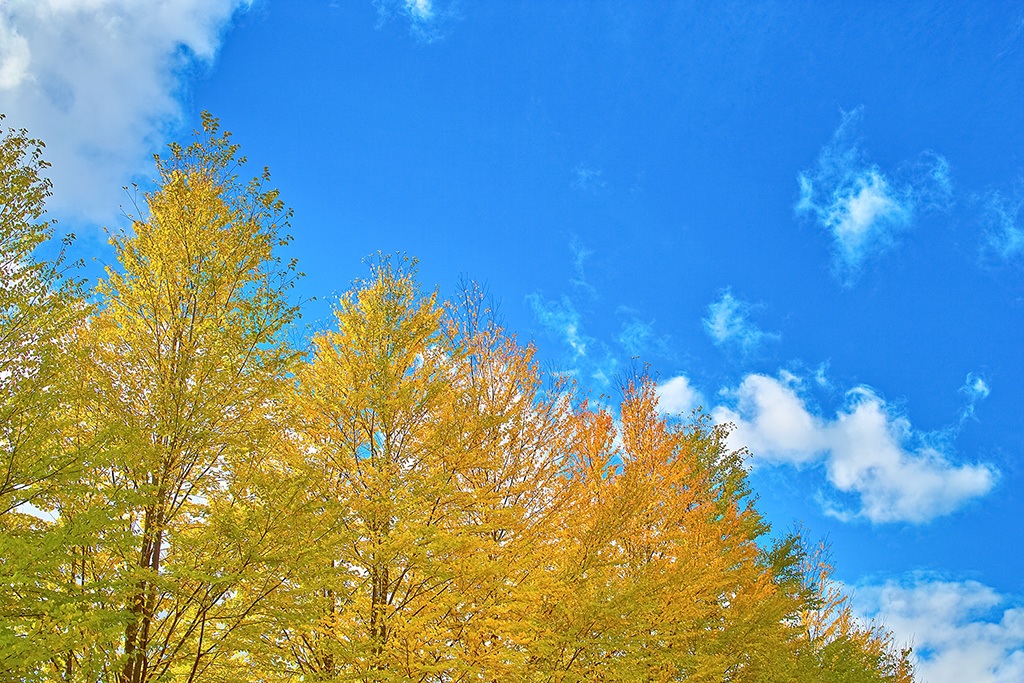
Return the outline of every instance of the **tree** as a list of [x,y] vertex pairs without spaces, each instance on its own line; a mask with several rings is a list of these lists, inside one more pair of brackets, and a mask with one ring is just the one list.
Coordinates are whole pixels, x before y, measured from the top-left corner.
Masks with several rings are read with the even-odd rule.
[[883,630],[857,623],[821,552],[809,552],[798,533],[774,539],[755,508],[742,458],[726,447],[727,429],[698,414],[686,422],[659,413],[655,383],[643,374],[626,383],[619,407],[593,407],[568,381],[545,382],[530,346],[522,347],[492,321],[477,290],[466,287],[454,304],[419,289],[413,262],[381,258],[335,309],[337,328],[315,335],[307,363],[284,336],[299,312],[287,299],[297,273],[275,255],[290,215],[263,176],[239,182],[237,147],[208,114],[196,142],[157,159],[158,181],[132,231],[111,236],[118,263],[97,286],[91,308],[62,274],[63,260],[39,261],[35,253],[53,232],[41,219],[47,185],[37,143],[17,131],[0,140],[0,242],[5,279],[0,284],[0,465],[0,672],[23,681],[459,681],[476,680],[555,681],[910,682],[910,661]]
[[897,683],[913,683],[913,668],[910,659],[910,647],[897,648],[890,633],[875,624],[862,624],[854,617],[849,597],[831,578],[832,572],[828,546],[823,542],[813,549],[807,549],[805,540],[798,537],[799,577],[809,597],[796,625],[799,633],[795,641],[797,681],[802,676],[815,675],[822,681],[838,683],[867,683],[877,681]]
[[[618,415],[574,401],[571,387],[557,386],[542,392],[531,349],[520,349],[495,326],[480,326],[472,307],[445,305],[418,290],[411,265],[397,269],[386,259],[337,306],[338,328],[316,336],[311,363],[300,370],[295,435],[309,494],[301,526],[318,530],[301,582],[280,592],[282,620],[261,639],[264,666],[313,680],[736,681],[864,680],[901,681],[882,660],[892,652],[888,643],[869,632],[843,639],[847,649],[808,638],[805,622],[821,602],[822,588],[804,575],[802,547],[794,536],[764,548],[768,528],[753,507],[741,453],[725,448],[727,430],[706,420],[671,424],[658,413],[654,382],[642,376],[627,385]],[[827,678],[842,667],[861,678]]]
[[65,570],[108,621],[54,656],[54,665],[81,680],[98,679],[136,683],[167,678],[184,681],[232,678],[232,638],[257,616],[261,604],[287,578],[289,479],[280,464],[283,426],[279,420],[290,371],[299,356],[282,337],[299,312],[285,296],[295,279],[294,263],[284,265],[273,251],[290,239],[280,233],[289,217],[276,191],[263,189],[269,173],[244,184],[237,179],[237,148],[210,115],[203,115],[204,130],[188,148],[173,144],[168,159],[157,157],[158,189],[145,195],[147,218],[133,221],[133,232],[110,237],[119,263],[96,288],[99,308],[78,337],[88,359],[83,369],[88,390],[78,423],[78,440],[88,444],[88,471],[78,486],[66,490],[52,502],[63,521],[88,530],[87,538],[66,551],[71,561]]
[[612,413],[602,410],[579,409],[570,471],[573,493],[558,543],[560,550],[556,585],[539,620],[547,626],[534,665],[547,676],[541,680],[581,681],[704,680],[769,680],[746,675],[770,646],[784,644],[781,621],[800,607],[780,588],[756,541],[767,529],[750,503],[740,455],[725,448],[724,430],[702,421],[672,426],[657,414],[654,383],[643,376],[626,385],[617,430]]
[[[52,261],[38,257],[40,250],[53,235],[52,224],[43,220],[45,200],[50,195],[50,182],[43,175],[48,165],[42,158],[43,143],[28,137],[26,131],[7,130],[0,139],[0,581],[5,587],[0,593],[0,671],[29,671],[46,658],[50,632],[41,616],[51,592],[37,577],[53,572],[54,549],[59,547],[63,532],[47,522],[43,509],[47,496],[75,475],[76,459],[65,447],[60,436],[66,432],[67,416],[61,408],[72,400],[74,383],[69,380],[67,368],[76,366],[68,340],[86,312],[78,282],[66,277],[63,247]],[[70,234],[63,242],[65,248],[74,237]]]
[[267,642],[294,671],[314,679],[446,681],[482,677],[501,679],[525,656],[519,647],[528,604],[520,594],[544,539],[536,533],[562,483],[558,458],[560,406],[541,400],[531,350],[521,349],[469,310],[439,305],[436,295],[421,295],[414,281],[410,264],[396,270],[385,258],[353,293],[342,298],[337,309],[338,329],[316,337],[312,362],[299,373],[298,430],[314,513],[306,524],[325,531],[317,543],[317,559],[293,598],[305,611]]

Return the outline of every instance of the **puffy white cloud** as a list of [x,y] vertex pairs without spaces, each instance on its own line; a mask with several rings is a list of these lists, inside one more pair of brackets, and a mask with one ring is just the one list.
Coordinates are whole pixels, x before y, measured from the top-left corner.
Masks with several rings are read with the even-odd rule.
[[672,378],[658,385],[656,391],[658,402],[658,411],[664,414],[688,416],[693,410],[701,406],[704,400],[700,392],[694,388],[687,377],[681,375]]
[[814,459],[827,450],[823,422],[810,414],[803,401],[791,386],[784,382],[764,375],[751,374],[744,379],[738,389],[729,393],[735,400],[734,408],[719,406],[712,411],[713,419],[719,423],[731,422],[736,426],[730,437],[731,444],[737,448],[745,446],[760,459],[771,462],[803,463]]
[[911,643],[915,651],[917,680],[927,683],[1014,683],[1024,680],[1024,609],[989,587],[975,581],[945,581],[919,575],[904,581],[889,581],[881,584],[857,586],[854,604],[863,616],[874,619],[893,632],[897,642]]
[[719,300],[709,305],[707,318],[702,319],[705,329],[716,345],[737,350],[743,354],[752,353],[767,341],[776,341],[781,337],[776,333],[766,333],[750,320],[751,305],[734,297],[730,290],[726,289]]
[[904,164],[895,175],[885,173],[876,165],[868,163],[855,143],[854,132],[862,113],[862,107],[843,114],[842,121],[829,144],[822,149],[815,167],[798,175],[800,198],[796,206],[797,214],[811,214],[833,237],[835,270],[847,285],[851,283],[866,260],[889,249],[894,243],[898,234],[911,225],[918,209],[942,209],[948,207],[952,191],[948,161],[940,155],[927,151],[915,162]]
[[132,0],[10,0],[0,5],[0,110],[8,114],[8,125],[28,128],[32,135],[44,140],[55,191],[50,207],[63,214],[101,223],[118,214],[123,195],[121,187],[152,164],[150,154],[160,149],[166,133],[181,119],[179,99],[189,68],[214,61],[223,33],[236,11],[248,6],[252,0],[154,0],[145,3]]
[[888,406],[871,388],[859,387],[847,392],[847,402],[831,419],[814,414],[799,393],[800,379],[791,375],[783,380],[751,373],[736,390],[726,393],[732,404],[715,407],[711,414],[718,423],[731,422],[737,427],[729,439],[734,447],[748,446],[757,461],[794,464],[823,463],[829,483],[840,492],[857,496],[859,508],[851,511],[838,502],[824,498],[826,512],[843,519],[862,517],[876,523],[904,521],[918,524],[955,511],[967,501],[991,491],[998,475],[994,467],[984,464],[955,464],[941,447],[931,444],[928,435],[916,432],[907,419]]

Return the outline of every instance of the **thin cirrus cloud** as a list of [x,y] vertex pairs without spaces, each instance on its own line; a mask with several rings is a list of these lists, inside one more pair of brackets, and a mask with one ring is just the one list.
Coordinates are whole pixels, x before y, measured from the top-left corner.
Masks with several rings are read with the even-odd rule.
[[989,396],[991,390],[987,382],[980,376],[970,373],[965,377],[965,382],[960,391],[967,397],[967,404],[961,412],[960,423],[961,426],[970,419],[974,418],[976,404]]
[[604,178],[602,169],[591,167],[581,162],[572,170],[572,181],[571,186],[575,189],[581,192],[595,195],[600,194],[608,188],[608,183]]
[[623,367],[621,360],[623,353],[634,359],[641,356],[656,356],[669,357],[673,355],[668,337],[657,333],[653,321],[647,322],[636,317],[636,311],[627,307],[621,307],[618,313],[626,318],[612,344],[596,339],[585,331],[581,315],[572,298],[564,295],[558,299],[548,299],[538,293],[531,293],[525,297],[526,304],[531,310],[535,320],[544,332],[559,340],[565,352],[558,361],[561,372],[583,380],[594,380],[601,389],[606,388],[613,384],[616,375]]
[[947,208],[951,200],[952,189],[948,162],[940,155],[926,151],[916,160],[902,164],[895,172],[888,173],[868,160],[857,144],[855,132],[863,113],[862,106],[842,114],[842,120],[831,140],[821,151],[815,166],[799,174],[800,198],[795,208],[797,214],[812,217],[832,237],[834,271],[845,285],[852,285],[865,263],[894,246],[900,234],[911,226],[920,212]]
[[876,584],[863,584],[856,587],[855,603],[863,617],[876,620],[892,631],[897,643],[912,643],[917,678],[930,683],[1014,683],[1024,680],[1024,608],[990,587],[975,581],[950,581],[923,575],[912,575],[901,580],[891,580]]
[[179,96],[190,68],[214,62],[224,33],[233,16],[250,5],[252,0],[167,0],[157,3],[141,3],[130,0],[12,0],[0,8],[0,111],[7,113],[9,126],[28,128],[31,135],[45,140],[54,192],[50,208],[77,219],[103,223],[115,217],[123,197],[121,187],[152,164],[149,154],[160,147],[167,133],[181,118]]
[[381,25],[392,17],[397,16],[408,21],[411,33],[417,39],[426,43],[432,43],[444,38],[452,22],[459,18],[455,3],[436,0],[374,0]]
[[582,330],[580,316],[572,302],[566,295],[555,301],[549,300],[537,293],[533,293],[526,296],[526,302],[533,312],[536,319],[543,328],[561,338],[572,351],[572,362],[577,361],[587,356],[588,346],[594,340],[584,334]]
[[986,227],[985,239],[982,250],[985,255],[999,260],[1008,261],[1024,258],[1024,227],[1021,222],[1022,209],[1024,209],[1024,183],[1019,183],[1015,191],[1009,194],[993,191],[985,197],[982,219]]
[[532,311],[537,322],[545,332],[560,340],[568,352],[560,361],[561,372],[586,382],[594,381],[601,389],[610,386],[619,367],[619,363],[616,356],[606,344],[594,338],[586,333],[581,322],[581,316],[573,302],[567,295],[555,300],[550,300],[538,293],[533,293],[526,296],[526,303]]
[[617,343],[622,346],[629,355],[634,358],[656,356],[672,356],[670,340],[667,336],[657,334],[653,321],[646,322],[635,317],[634,311],[627,307],[620,307],[619,312],[630,317],[623,324],[616,338]]
[[755,352],[765,343],[779,340],[781,335],[762,331],[750,318],[752,305],[735,297],[730,290],[726,288],[718,300],[708,306],[708,315],[702,320],[706,331],[717,346],[736,351],[743,355],[749,355]]
[[826,513],[844,520],[865,519],[873,523],[903,522],[923,523],[956,510],[972,499],[988,494],[997,482],[998,472],[991,464],[955,464],[942,440],[914,430],[910,422],[867,386],[848,390],[845,404],[831,418],[815,414],[798,391],[801,379],[785,373],[781,379],[754,373],[746,376],[736,389],[723,392],[728,404],[715,407],[711,413],[716,423],[732,423],[735,427],[729,443],[750,448],[755,463],[804,465],[822,464],[832,489],[857,501],[853,509],[825,495],[821,501]]

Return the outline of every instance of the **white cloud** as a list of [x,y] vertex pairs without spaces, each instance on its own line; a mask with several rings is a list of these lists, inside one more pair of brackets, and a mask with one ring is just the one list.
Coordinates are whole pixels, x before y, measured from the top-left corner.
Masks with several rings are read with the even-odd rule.
[[374,0],[381,25],[394,16],[398,16],[409,22],[410,31],[417,39],[427,43],[435,42],[444,38],[451,23],[459,18],[457,3],[453,1],[443,2],[439,0]]
[[211,64],[220,45],[222,33],[236,11],[249,5],[252,0],[155,0],[147,3],[130,0],[9,0],[0,9],[0,111],[7,113],[10,127],[24,127],[47,144],[46,159],[52,163],[50,174],[55,186],[50,208],[67,215],[99,222],[111,220],[123,199],[122,185],[151,167],[151,154],[162,145],[165,135],[181,118],[179,98],[188,69],[195,64]]
[[626,318],[621,327],[615,341],[625,350],[629,357],[642,360],[646,362],[655,357],[659,357],[663,359],[675,359],[677,355],[673,346],[671,338],[667,335],[659,334],[654,320],[646,321],[639,319],[637,310],[621,305],[617,310],[617,314]]
[[989,385],[981,376],[978,376],[973,373],[969,373],[965,378],[965,382],[960,391],[967,396],[967,404],[961,412],[960,426],[970,419],[974,417],[977,403],[988,397],[991,392]]
[[1024,680],[1024,609],[989,587],[974,581],[957,582],[932,579],[926,576],[915,576],[905,581],[890,581],[876,585],[862,585],[857,588],[854,604],[865,617],[873,618],[892,631],[897,642],[908,642],[913,645],[917,680],[926,683],[1015,683]]
[[729,394],[735,401],[734,408],[718,406],[711,412],[717,423],[732,422],[736,429],[730,436],[730,443],[737,448],[746,446],[759,460],[800,464],[816,458],[827,449],[822,421],[810,414],[792,386],[782,381],[762,375],[751,374],[744,379],[739,388]]
[[569,244],[573,259],[573,275],[570,279],[570,284],[574,287],[584,291],[588,296],[593,297],[596,295],[596,290],[588,281],[585,268],[587,259],[593,255],[593,251],[582,246],[578,238],[574,236]]
[[405,0],[406,9],[410,15],[421,21],[426,21],[433,18],[433,8],[431,0]]
[[636,319],[624,323],[618,336],[617,340],[632,357],[639,357],[653,346],[661,346],[661,340],[656,338],[653,325]]
[[848,284],[852,283],[865,261],[889,249],[895,242],[898,235],[912,224],[919,209],[947,209],[952,190],[948,162],[940,155],[926,151],[915,163],[905,164],[893,178],[865,160],[854,139],[854,131],[862,113],[862,107],[842,114],[842,121],[829,144],[822,149],[815,167],[798,175],[800,198],[796,206],[797,214],[810,214],[833,236],[834,262],[837,274]]
[[897,197],[886,178],[874,167],[854,178],[849,186],[833,191],[832,201],[819,215],[821,219],[832,231],[842,259],[852,267],[859,267],[866,254],[872,250],[886,247],[899,229],[909,224],[911,219],[911,206],[906,200]]
[[985,381],[982,377],[969,373],[966,378],[962,391],[967,394],[971,402],[986,398],[991,392],[989,385]]
[[687,416],[695,409],[701,406],[704,401],[703,396],[692,385],[687,377],[681,375],[672,378],[658,385],[656,391],[659,412],[665,414]]
[[861,517],[876,523],[901,521],[921,523],[952,512],[971,499],[988,493],[995,484],[998,472],[989,464],[954,464],[943,449],[929,443],[928,435],[915,432],[908,420],[891,408],[871,388],[859,387],[847,392],[847,404],[830,419],[813,413],[798,392],[801,380],[792,376],[784,380],[756,374],[747,375],[737,390],[725,394],[733,400],[731,406],[718,406],[711,412],[717,423],[731,422],[737,427],[729,439],[734,447],[748,446],[757,461],[798,464],[823,463],[829,483],[839,492],[857,497],[859,508],[851,511],[835,500],[823,499],[826,512],[842,519]]
[[726,289],[719,300],[709,305],[707,317],[703,319],[704,327],[716,345],[735,349],[746,355],[754,351],[765,341],[776,341],[781,337],[776,333],[766,333],[749,319],[751,305],[734,297],[730,290]]

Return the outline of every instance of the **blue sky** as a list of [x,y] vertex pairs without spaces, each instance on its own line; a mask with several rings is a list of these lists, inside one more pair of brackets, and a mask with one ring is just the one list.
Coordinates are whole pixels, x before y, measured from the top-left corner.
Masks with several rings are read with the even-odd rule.
[[735,444],[748,446],[759,506],[779,531],[798,524],[831,542],[839,574],[866,615],[875,615],[919,648],[922,681],[1015,681],[1024,678],[1024,98],[1024,6],[1019,3],[565,2],[242,0],[10,0],[0,7],[0,111],[46,141],[56,189],[50,209],[84,258],[110,259],[100,226],[122,224],[123,184],[153,178],[149,155],[196,126],[204,108],[219,116],[257,168],[267,164],[294,213],[292,252],[307,275],[300,286],[311,325],[326,324],[331,297],[366,272],[362,259],[380,250],[418,257],[422,282],[450,294],[463,275],[485,284],[509,330],[537,344],[546,367],[572,373],[598,396],[616,397],[616,379],[643,361],[659,376],[665,410],[686,413],[698,403],[719,420],[736,423]]

